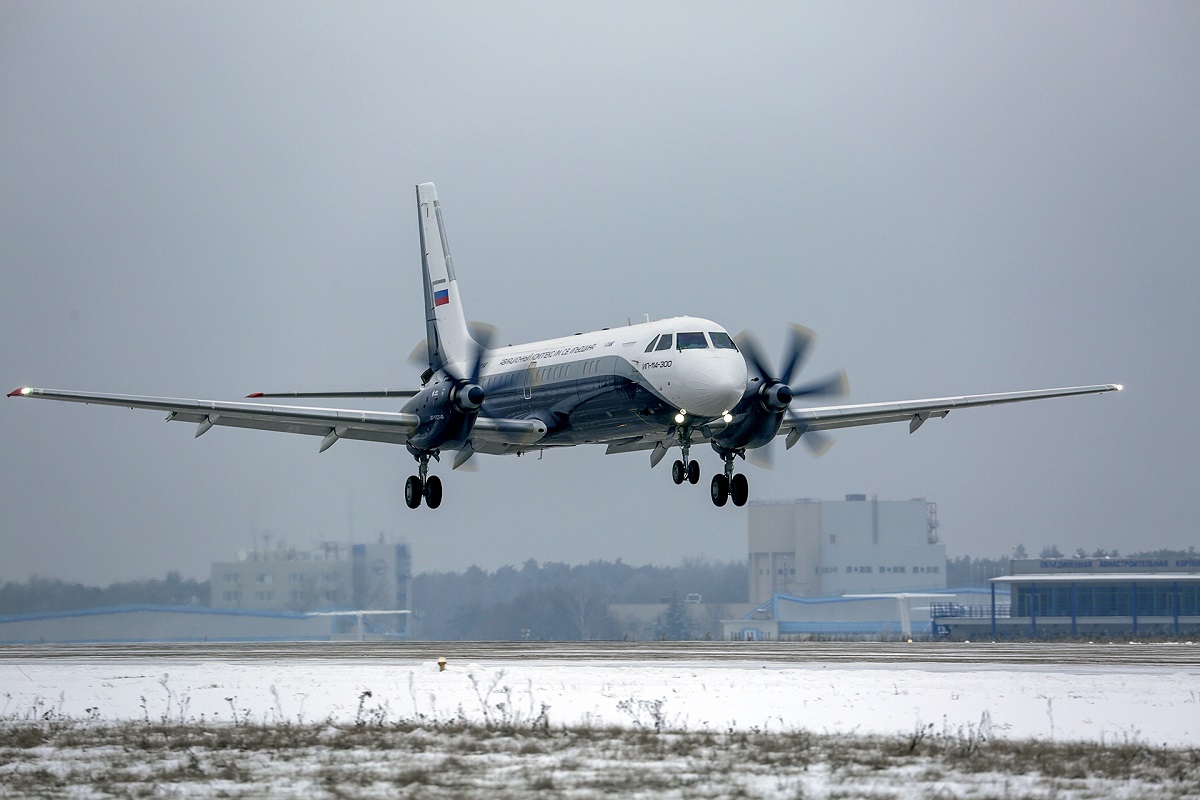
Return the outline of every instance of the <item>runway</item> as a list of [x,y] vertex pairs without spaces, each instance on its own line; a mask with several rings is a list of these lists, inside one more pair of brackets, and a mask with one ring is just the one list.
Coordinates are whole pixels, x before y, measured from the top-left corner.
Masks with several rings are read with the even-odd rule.
[[213,661],[238,662],[358,662],[422,663],[444,658],[458,662],[523,662],[665,664],[775,665],[856,664],[910,668],[928,664],[971,666],[1096,666],[1200,668],[1200,643],[1060,642],[1047,643],[870,642],[419,642],[156,643],[13,645],[0,646],[0,664],[83,662],[89,663],[155,661],[190,663]]

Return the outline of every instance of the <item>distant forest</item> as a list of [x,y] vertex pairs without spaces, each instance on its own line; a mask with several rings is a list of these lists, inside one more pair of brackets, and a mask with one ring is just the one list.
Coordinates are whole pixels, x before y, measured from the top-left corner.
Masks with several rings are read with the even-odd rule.
[[[615,604],[665,604],[661,634],[673,638],[687,638],[680,607],[689,594],[699,594],[705,604],[731,604],[747,602],[748,578],[746,561],[711,561],[695,558],[670,567],[628,565],[623,562],[596,561],[582,565],[527,560],[520,568],[507,566],[491,572],[474,567],[462,572],[429,572],[414,576],[411,601],[420,638],[448,640],[508,640],[520,638],[527,630],[534,638],[564,640],[620,638],[608,606]],[[209,582],[182,578],[178,572],[169,572],[165,579],[119,582],[102,589],[35,575],[22,583],[10,581],[0,587],[0,616],[129,605],[206,606],[211,602]],[[1010,557],[958,557],[947,560],[947,587],[987,587],[990,578],[1010,573]],[[1042,548],[1037,557],[1107,557],[1152,558],[1196,557],[1196,548],[1125,553],[1101,550],[1064,553],[1053,545]],[[1029,558],[1024,546],[1016,547],[1012,558]]]
[[25,583],[7,582],[0,589],[0,615],[11,615],[131,605],[161,605],[165,606],[210,605],[209,581],[183,580],[178,571],[172,571],[162,580],[155,579],[114,583],[105,588],[96,587],[33,575]]

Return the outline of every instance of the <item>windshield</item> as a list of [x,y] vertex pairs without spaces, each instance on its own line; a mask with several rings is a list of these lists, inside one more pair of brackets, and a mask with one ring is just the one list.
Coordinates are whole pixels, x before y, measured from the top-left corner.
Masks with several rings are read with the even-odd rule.
[[730,336],[724,332],[710,332],[709,336],[715,349],[730,349],[737,350],[736,345]]
[[708,347],[708,343],[703,332],[681,332],[677,334],[677,350],[698,349],[704,349]]

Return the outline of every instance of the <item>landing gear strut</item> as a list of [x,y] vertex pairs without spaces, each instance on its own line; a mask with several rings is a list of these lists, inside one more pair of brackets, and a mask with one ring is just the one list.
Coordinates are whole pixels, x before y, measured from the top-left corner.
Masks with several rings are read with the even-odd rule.
[[407,506],[412,509],[419,508],[423,497],[429,509],[435,509],[440,506],[442,498],[442,488],[441,481],[436,475],[428,476],[428,465],[432,454],[436,459],[436,454],[424,452],[417,456],[419,464],[419,475],[410,475],[405,482],[405,501]]
[[682,484],[685,480],[694,485],[700,481],[700,467],[697,461],[689,459],[691,440],[691,428],[684,427],[679,430],[679,441],[682,452],[682,458],[674,462],[672,466],[672,479],[675,484]]
[[726,451],[721,453],[725,463],[724,472],[713,476],[710,488],[710,496],[715,506],[722,507],[725,503],[731,498],[735,506],[742,507],[748,500],[748,481],[743,473],[734,473],[733,460],[736,455],[745,455],[736,451]]

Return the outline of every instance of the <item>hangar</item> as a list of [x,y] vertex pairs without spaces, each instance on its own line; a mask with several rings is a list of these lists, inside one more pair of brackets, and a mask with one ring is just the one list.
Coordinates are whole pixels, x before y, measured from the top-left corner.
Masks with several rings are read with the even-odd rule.
[[932,603],[930,613],[936,634],[957,639],[987,636],[994,638],[1052,638],[1073,636],[1179,636],[1200,633],[1200,556],[1158,558],[1070,558],[1013,560],[1011,575],[993,578],[990,599],[987,604]]

